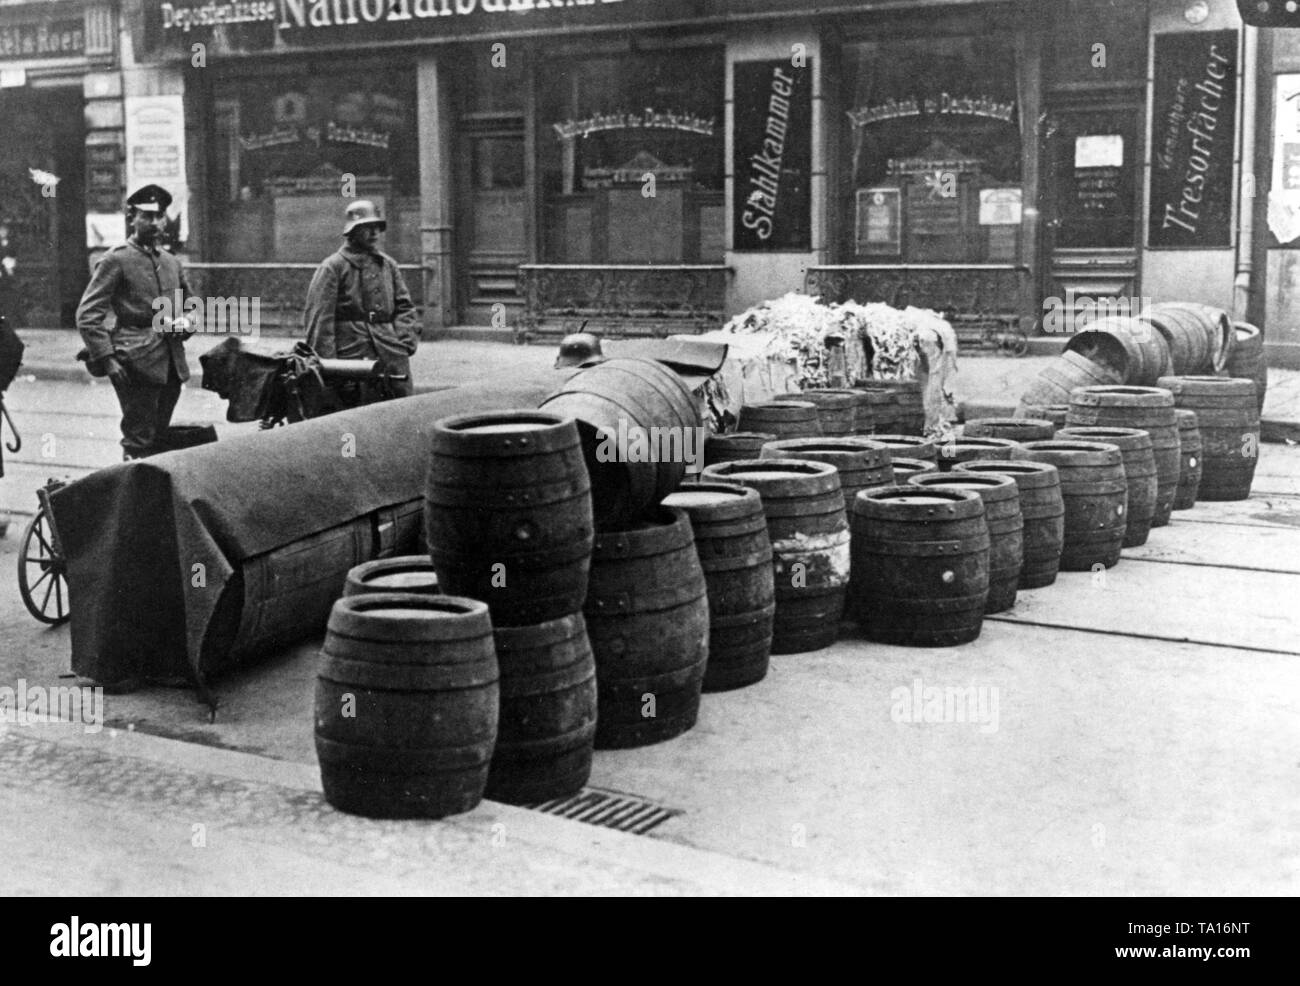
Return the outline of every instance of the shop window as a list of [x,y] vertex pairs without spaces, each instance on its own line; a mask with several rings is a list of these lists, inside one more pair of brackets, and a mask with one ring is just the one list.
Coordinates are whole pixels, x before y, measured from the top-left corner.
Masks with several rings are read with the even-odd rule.
[[857,263],[1007,263],[1019,261],[1022,208],[1021,165],[1022,144],[1015,51],[1011,39],[973,37],[906,40],[854,44],[844,47],[844,104],[848,119],[842,151],[841,215],[850,218],[841,224],[840,256]]
[[543,256],[550,263],[720,263],[724,251],[723,132],[724,59],[719,48],[657,53],[642,53],[546,63],[540,71],[539,152],[544,214]]
[[376,200],[389,222],[383,247],[403,262],[418,257],[418,153],[413,72],[393,72],[390,67],[383,72],[309,72],[231,80],[217,84],[214,103],[215,138],[212,142],[211,256],[215,261],[316,261],[339,246],[343,207],[348,197]]

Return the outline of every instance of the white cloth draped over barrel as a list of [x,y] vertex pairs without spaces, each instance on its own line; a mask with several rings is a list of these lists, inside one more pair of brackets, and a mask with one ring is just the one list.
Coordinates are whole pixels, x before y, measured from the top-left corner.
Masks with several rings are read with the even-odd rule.
[[922,384],[927,434],[947,436],[956,420],[956,404],[952,389],[957,366],[957,337],[950,324],[935,312],[912,307],[900,310],[883,304],[823,304],[806,295],[791,293],[735,316],[722,329],[689,338],[725,343],[730,347],[723,368],[702,388],[702,413],[711,430],[718,433],[735,424],[741,406],[774,399],[779,395],[804,389],[877,380],[919,380]]

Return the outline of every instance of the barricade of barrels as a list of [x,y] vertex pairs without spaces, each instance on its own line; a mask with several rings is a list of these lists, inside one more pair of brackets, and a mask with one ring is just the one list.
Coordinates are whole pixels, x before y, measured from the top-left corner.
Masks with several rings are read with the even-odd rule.
[[[761,422],[774,431],[714,436],[704,443],[702,473],[686,477],[690,455],[630,456],[629,435],[660,428],[663,441],[700,426],[694,397],[676,374],[651,360],[615,359],[580,372],[538,409],[462,415],[434,423],[424,513],[430,556],[381,560],[355,569],[329,621],[316,697],[316,738],[326,798],[339,809],[376,817],[438,817],[472,809],[484,796],[521,805],[566,797],[588,782],[594,749],[635,747],[672,739],[695,726],[702,693],[744,687],[764,679],[771,656],[826,648],[843,633],[845,616],[870,640],[917,646],[952,646],[978,637],[984,615],[1012,607],[1018,589],[1051,585],[1058,571],[1108,567],[1187,500],[1233,498],[1247,496],[1255,461],[1211,427],[1196,448],[1197,415],[1245,414],[1258,440],[1253,384],[1216,378],[1162,379],[1162,388],[1090,387],[1074,392],[1063,433],[1050,421],[1019,418],[968,422],[962,437],[940,444],[915,434],[872,431],[870,390],[803,395]],[[738,425],[754,428],[754,414],[746,407]],[[785,428],[798,415],[806,431]]]

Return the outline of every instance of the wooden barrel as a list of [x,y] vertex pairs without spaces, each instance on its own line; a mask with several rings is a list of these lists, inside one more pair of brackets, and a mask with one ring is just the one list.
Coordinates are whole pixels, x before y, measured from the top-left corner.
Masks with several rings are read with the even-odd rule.
[[597,717],[596,665],[581,612],[536,625],[495,628],[494,637],[499,670],[500,707],[498,733],[485,792],[487,798],[513,804],[533,804],[577,794],[589,779]]
[[1072,396],[1067,419],[1068,427],[1095,426],[1133,428],[1147,431],[1151,438],[1158,478],[1157,499],[1150,527],[1155,528],[1169,524],[1181,468],[1181,455],[1173,395],[1160,387],[1108,387],[1084,388]]
[[702,685],[705,693],[744,687],[764,678],[769,667],[775,610],[773,555],[760,495],[752,488],[731,483],[701,482],[686,485],[665,500],[665,505],[682,509],[691,519],[697,554],[707,584],[709,615],[708,661]]
[[995,459],[1010,460],[1012,451],[1020,442],[1002,438],[966,437],[962,436],[940,443],[937,448],[937,464],[941,472],[949,472],[959,462],[981,459]]
[[1014,479],[1006,475],[955,472],[949,475],[922,475],[913,477],[909,483],[923,489],[948,488],[973,491],[983,499],[990,542],[989,554],[988,595],[984,610],[985,615],[1003,612],[1014,607],[1023,563],[1024,539],[1024,522],[1021,512],[1018,488]]
[[1173,508],[1177,510],[1190,509],[1196,504],[1203,471],[1202,460],[1202,446],[1196,413],[1190,410],[1176,408],[1175,413],[1179,428],[1181,456],[1180,476]]
[[919,436],[900,434],[875,434],[869,437],[874,442],[884,445],[891,458],[900,457],[937,461],[938,454],[935,442]]
[[351,569],[348,573],[343,592],[345,597],[369,593],[412,593],[424,595],[441,595],[436,571],[427,555],[413,555],[384,558],[364,563]]
[[[1046,405],[1020,405],[1016,412],[1015,420],[1048,420],[1056,430],[1066,426],[1066,419],[1069,407],[1068,403]],[[1039,440],[1046,440],[1025,438],[1020,441]]]
[[858,430],[859,434],[892,433],[899,431],[898,422],[899,409],[895,394],[889,390],[864,386],[853,388],[865,396],[865,404],[859,406]]
[[1123,382],[1122,375],[1109,367],[1095,362],[1075,352],[1067,350],[1039,373],[1037,377],[1023,393],[1016,416],[1052,418],[1050,414],[1042,413],[1041,407],[1068,404],[1071,392],[1076,388],[1096,385],[1119,384]]
[[1139,429],[1107,427],[1066,427],[1057,433],[1062,440],[1078,439],[1113,444],[1121,451],[1128,491],[1126,531],[1122,547],[1136,547],[1145,544],[1148,538],[1157,496],[1158,478],[1150,436],[1147,432]]
[[468,598],[378,592],[343,598],[335,603],[329,619],[315,694],[315,742],[326,800],[341,811],[377,818],[436,818],[473,809],[482,798],[498,730],[498,667],[493,644],[493,629],[486,604]]
[[815,437],[822,434],[817,405],[807,400],[776,400],[741,406],[738,428],[745,431],[767,433],[777,438]]
[[727,434],[717,434],[708,436],[705,441],[703,464],[707,466],[719,462],[757,458],[763,445],[776,439],[775,435],[767,433],[749,432],[734,432]]
[[1048,462],[977,460],[958,464],[953,473],[1001,474],[1009,476],[1017,482],[1023,523],[1023,560],[1018,588],[1027,589],[1047,587],[1056,581],[1063,546],[1065,508],[1060,486],[1059,471]]
[[816,404],[822,434],[829,436],[852,435],[858,422],[859,406],[865,403],[865,396],[850,389],[809,389],[796,394],[787,395],[787,399],[808,401]]
[[1107,317],[1088,322],[1068,340],[1066,350],[1106,367],[1118,374],[1124,383],[1139,386],[1152,386],[1159,377],[1168,373],[1170,364],[1169,350],[1163,336],[1142,319],[1119,317]]
[[1177,407],[1195,411],[1202,445],[1202,474],[1198,495],[1199,501],[1226,501],[1248,499],[1258,458],[1260,439],[1260,420],[1254,384],[1251,380],[1208,376],[1163,377],[1159,384],[1171,392]]
[[1171,358],[1171,367],[1163,375],[1212,374],[1222,371],[1227,364],[1234,342],[1234,334],[1228,314],[1221,309],[1197,303],[1176,302],[1155,304],[1144,310],[1142,318],[1154,327],[1166,341]]
[[894,457],[891,462],[895,485],[906,485],[907,481],[912,475],[934,473],[938,473],[938,466],[935,461],[898,457]]
[[868,490],[855,500],[852,518],[852,581],[849,612],[868,638],[879,642],[915,646],[952,646],[978,638],[989,591],[990,540],[983,501],[974,491],[946,488],[922,490],[910,485]]
[[550,412],[529,410],[468,414],[435,422],[425,498],[425,536],[442,590],[487,601],[496,626],[528,625],[555,619],[581,609],[586,592],[594,534],[590,482],[575,422]]
[[878,380],[872,379],[863,384],[863,389],[870,391],[883,391],[891,394],[895,404],[894,430],[898,433],[917,436],[923,435],[925,431],[925,412],[922,388],[920,381],[890,380]]
[[783,458],[806,459],[828,463],[835,466],[839,472],[841,487],[846,507],[860,490],[885,485],[894,485],[894,474],[889,454],[884,445],[866,437],[846,436],[842,438],[787,439],[769,443],[764,446],[759,458]]
[[1227,375],[1232,377],[1253,379],[1256,387],[1256,400],[1258,409],[1262,415],[1268,384],[1267,362],[1264,348],[1262,331],[1254,325],[1238,322],[1233,325],[1235,340],[1225,367]]
[[708,466],[702,476],[707,480],[741,483],[760,493],[772,546],[776,605],[772,654],[791,654],[821,649],[835,642],[844,610],[849,571],[849,534],[839,476],[834,465],[803,459],[761,459]]
[[680,376],[655,360],[617,357],[579,371],[540,405],[544,410],[576,419],[591,485],[594,517],[598,529],[622,528],[678,487],[689,467],[702,461],[704,434],[696,398]]
[[[1011,418],[979,418],[966,421],[963,427],[962,437],[967,439],[974,438],[998,438],[1018,442],[1050,439],[1054,434],[1057,427],[1051,420],[1039,418],[1015,417]],[[1060,413],[1064,416],[1065,410],[1063,405]]]
[[1127,488],[1120,449],[1111,444],[1073,440],[1052,440],[1026,443],[1013,452],[1013,459],[1049,463],[1057,466],[1065,512],[1064,535],[1060,567],[1061,571],[1089,571],[1099,564],[1107,568],[1114,566],[1119,560],[1127,524]]
[[689,516],[679,509],[660,507],[626,530],[598,534],[593,554],[589,592],[583,610],[596,663],[598,695],[598,723],[594,746],[599,749],[636,747],[668,740],[692,728],[697,720],[702,681],[708,658],[709,618],[706,581],[695,548]]

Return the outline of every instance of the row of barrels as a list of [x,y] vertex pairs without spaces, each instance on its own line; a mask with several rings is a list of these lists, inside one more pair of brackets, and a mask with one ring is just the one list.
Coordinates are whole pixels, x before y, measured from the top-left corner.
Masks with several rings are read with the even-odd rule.
[[1042,371],[1023,396],[1022,405],[1042,406],[1066,403],[1071,392],[1078,387],[1108,385],[1158,386],[1162,377],[1220,376],[1254,381],[1257,410],[1262,411],[1267,388],[1267,373],[1262,334],[1257,326],[1232,321],[1224,310],[1193,303],[1165,303],[1151,306],[1135,317],[1110,316],[1089,321],[1071,336],[1062,355]]
[[921,385],[916,381],[873,381],[851,388],[814,388],[778,396],[770,401],[742,405],[738,416],[737,433],[742,436],[768,435],[772,438],[802,438],[891,433],[921,435],[925,428],[925,415]]

